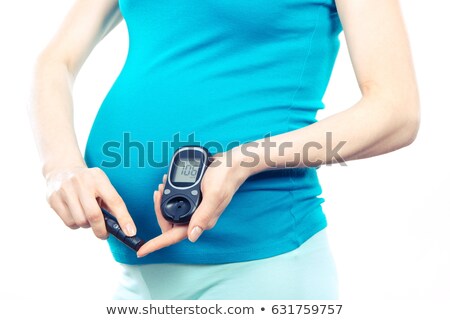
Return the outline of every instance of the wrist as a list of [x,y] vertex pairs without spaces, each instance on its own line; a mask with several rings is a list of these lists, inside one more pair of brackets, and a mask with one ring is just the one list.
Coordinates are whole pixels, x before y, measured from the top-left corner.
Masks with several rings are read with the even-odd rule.
[[232,154],[232,164],[241,174],[247,178],[253,175],[265,170],[264,162],[259,160],[263,159],[259,154],[258,145],[254,143],[250,143],[236,146],[230,150]]
[[68,171],[87,168],[87,166],[84,161],[85,160],[76,160],[78,161],[70,160],[62,160],[58,161],[49,161],[44,163],[41,170],[42,174],[46,181],[47,180],[48,180],[51,175],[58,172]]

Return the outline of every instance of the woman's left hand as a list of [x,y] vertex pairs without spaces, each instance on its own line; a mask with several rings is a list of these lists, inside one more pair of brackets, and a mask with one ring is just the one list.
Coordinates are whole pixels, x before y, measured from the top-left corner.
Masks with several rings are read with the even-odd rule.
[[158,223],[161,229],[162,234],[148,241],[141,247],[137,253],[137,257],[142,257],[152,252],[179,242],[187,238],[194,243],[200,236],[204,230],[212,229],[238,189],[241,185],[251,174],[250,168],[242,165],[243,158],[240,151],[240,148],[236,147],[226,152],[214,155],[212,164],[206,170],[201,183],[202,201],[197,209],[192,216],[188,225],[174,225],[165,219],[162,215],[160,209],[162,193],[168,176],[164,174],[163,181],[154,193],[154,199],[155,211]]

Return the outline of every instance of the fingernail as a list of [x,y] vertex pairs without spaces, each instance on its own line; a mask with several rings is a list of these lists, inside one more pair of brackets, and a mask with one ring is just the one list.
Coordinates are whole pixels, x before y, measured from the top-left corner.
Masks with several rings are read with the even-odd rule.
[[189,240],[192,242],[195,242],[199,238],[203,231],[200,227],[196,226],[197,227],[194,227],[189,236]]
[[125,228],[126,230],[126,232],[127,236],[132,237],[130,236],[135,236],[136,234],[136,230],[134,226],[130,223],[128,223]]
[[150,254],[154,251],[148,251],[143,254],[138,252],[136,252],[136,254],[137,258],[141,258],[148,255],[149,254]]

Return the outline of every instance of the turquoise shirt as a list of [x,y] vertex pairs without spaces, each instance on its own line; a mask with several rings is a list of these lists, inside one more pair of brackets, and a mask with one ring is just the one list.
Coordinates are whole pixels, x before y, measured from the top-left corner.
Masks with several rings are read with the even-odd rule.
[[[162,1],[120,0],[119,4],[129,32],[129,52],[123,68],[100,108],[91,130],[85,152],[87,166],[102,168],[125,202],[137,226],[139,237],[148,240],[162,234],[155,216],[152,195],[168,168],[168,163],[176,147],[189,144],[198,144],[209,147],[212,153],[228,150],[236,145],[297,129],[315,123],[317,110],[323,108],[322,98],[328,83],[339,47],[338,36],[342,29],[333,0],[166,0]],[[195,244],[186,240],[138,259],[133,251],[111,236],[108,240],[113,256],[118,262],[129,264],[160,263],[224,263],[266,258],[293,250],[328,224],[321,207],[321,189],[315,168],[296,168],[265,171],[249,178],[239,189],[213,229],[205,231]]]

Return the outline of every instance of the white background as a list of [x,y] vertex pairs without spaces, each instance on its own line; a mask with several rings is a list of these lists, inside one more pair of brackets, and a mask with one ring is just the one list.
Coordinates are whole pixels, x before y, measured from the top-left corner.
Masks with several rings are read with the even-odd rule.
[[[340,276],[341,297],[348,299],[450,299],[450,224],[449,183],[450,177],[448,132],[450,115],[449,91],[450,51],[448,45],[450,26],[448,15],[450,7],[446,1],[430,0],[403,0],[402,4],[411,42],[422,99],[422,122],[419,136],[413,145],[394,153],[370,159],[351,162],[345,167],[338,165],[323,167],[319,170],[326,201],[324,206],[329,222],[328,233]],[[1,230],[0,235],[0,299],[68,298],[109,298],[118,271],[106,243],[96,239],[90,230],[71,230],[65,227],[45,201],[45,185],[26,114],[31,68],[35,56],[53,34],[72,2],[67,0],[54,1],[43,0],[39,1],[9,1],[2,4],[0,66],[0,128],[1,132],[0,183]],[[127,37],[125,24],[121,23],[94,51],[79,75],[75,90],[75,105],[76,127],[80,146],[83,150],[92,121],[102,100],[121,68],[126,54]],[[342,36],[342,46],[325,100],[327,107],[319,116],[324,117],[351,106],[360,97],[345,43]]]

